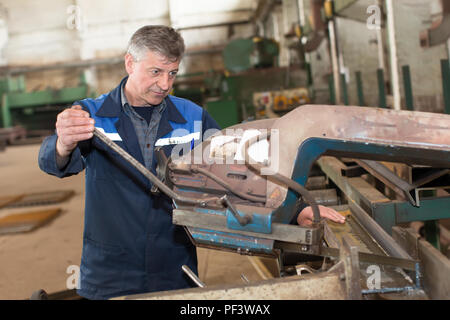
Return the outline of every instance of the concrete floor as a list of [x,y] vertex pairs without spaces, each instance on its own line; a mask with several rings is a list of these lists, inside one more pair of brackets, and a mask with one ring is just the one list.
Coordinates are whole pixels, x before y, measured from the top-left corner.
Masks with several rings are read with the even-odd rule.
[[[67,281],[70,275],[67,271],[71,265],[79,266],[81,257],[84,210],[84,173],[63,180],[46,174],[38,168],[37,159],[40,145],[8,147],[5,151],[0,152],[0,196],[8,196],[18,194],[60,190],[74,190],[76,195],[69,200],[58,205],[12,209],[0,209],[0,217],[12,214],[49,208],[59,207],[63,210],[61,215],[48,224],[31,232],[6,235],[0,235],[0,299],[28,299],[36,289],[43,289],[49,293],[67,290]],[[242,283],[241,274],[245,275],[251,282],[271,277],[271,275],[258,258],[243,256],[237,254],[205,249],[198,249],[199,263],[199,275],[202,281],[209,285]]]

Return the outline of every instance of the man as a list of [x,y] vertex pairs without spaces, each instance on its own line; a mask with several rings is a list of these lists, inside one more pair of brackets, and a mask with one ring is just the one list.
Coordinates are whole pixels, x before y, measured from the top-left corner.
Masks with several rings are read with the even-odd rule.
[[[202,137],[205,130],[218,128],[217,124],[206,111],[192,102],[169,95],[185,48],[183,38],[174,29],[164,26],[144,26],[131,37],[125,59],[125,67],[128,74],[114,90],[95,99],[86,99],[74,103],[73,107],[60,113],[57,118],[55,135],[47,138],[42,144],[39,156],[39,166],[43,171],[62,178],[77,174],[86,168],[86,188],[85,219],[79,295],[91,299],[104,299],[122,295],[185,288],[194,285],[182,271],[181,266],[185,264],[197,273],[196,249],[191,243],[183,228],[173,225],[171,220],[172,200],[165,195],[154,196],[150,192],[150,182],[93,135],[94,126],[103,132],[155,174],[157,162],[154,152],[155,145],[162,147],[169,157],[176,141],[184,139],[166,139],[170,137],[179,137],[180,132],[199,133]],[[306,208],[299,217],[299,224],[307,224],[312,217],[311,208]],[[337,218],[323,211],[325,217]]]

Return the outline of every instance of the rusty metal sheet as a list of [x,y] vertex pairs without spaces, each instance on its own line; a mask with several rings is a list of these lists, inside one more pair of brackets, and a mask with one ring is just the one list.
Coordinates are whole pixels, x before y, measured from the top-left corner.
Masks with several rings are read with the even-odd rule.
[[[205,166],[210,170],[216,165],[210,165],[218,159],[239,159],[240,150],[238,146],[243,144],[246,133],[253,135],[253,131],[258,130],[261,134],[270,133],[269,160],[272,170],[266,170],[266,173],[271,171],[283,176],[292,177],[298,151],[303,142],[311,138],[327,139],[351,143],[375,144],[392,148],[399,147],[422,150],[432,152],[450,151],[450,115],[412,111],[402,111],[364,107],[320,105],[306,105],[297,108],[279,119],[261,120],[234,126],[222,131],[222,136],[213,136],[189,153],[182,157],[182,162]],[[286,197],[288,189],[277,181],[264,176],[255,178],[247,181],[244,186],[253,190],[266,184],[266,207],[277,208],[282,204]],[[222,174],[216,169],[221,178],[225,178],[231,164],[223,165]],[[209,157],[207,152],[198,152],[201,146],[204,150],[209,148]],[[267,140],[261,139],[261,143],[267,146]],[[204,158],[197,160],[196,153]],[[255,143],[255,149],[263,146]],[[244,163],[235,166],[247,167]],[[217,143],[213,143],[215,138]]]
[[117,300],[189,300],[286,300],[341,300],[346,299],[346,291],[344,287],[345,283],[341,281],[338,273],[323,273],[321,274],[309,274],[302,276],[297,276],[273,279],[238,286],[234,285],[228,285],[214,286],[203,288],[198,288],[158,292],[145,294],[127,296],[115,298]]
[[[298,149],[302,142],[309,138],[314,137],[376,143],[399,146],[412,147],[427,149],[434,149],[450,151],[450,115],[421,112],[399,111],[375,108],[365,108],[349,106],[329,106],[307,105],[298,108],[276,121],[270,129],[279,131],[279,152],[281,160],[278,173],[291,177]],[[271,194],[274,188],[281,186],[268,180],[267,187],[267,194]],[[276,205],[280,205],[286,196],[287,188],[282,188],[282,195]]]
[[[0,207],[9,208],[23,207],[30,206],[43,205],[47,205],[59,203],[69,199],[76,193],[72,190],[64,190],[60,191],[56,191],[33,193],[26,194],[13,196],[0,197]],[[5,204],[2,207],[2,203],[7,203]]]
[[7,206],[11,204],[20,200],[23,196],[24,195],[16,195],[12,196],[6,196],[0,197],[0,208],[6,207]]
[[36,211],[13,214],[0,218],[0,235],[3,234],[26,232],[31,231],[49,222],[61,213],[61,208],[54,208],[56,209],[51,209]]

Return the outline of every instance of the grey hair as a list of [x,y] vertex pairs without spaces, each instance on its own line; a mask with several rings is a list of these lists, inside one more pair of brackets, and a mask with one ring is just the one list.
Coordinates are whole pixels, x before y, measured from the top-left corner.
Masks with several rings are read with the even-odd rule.
[[140,28],[134,33],[129,42],[127,52],[132,56],[135,61],[141,60],[146,52],[150,51],[158,53],[171,61],[176,61],[181,60],[185,50],[185,46],[184,41],[181,35],[171,27],[160,25],[149,25]]

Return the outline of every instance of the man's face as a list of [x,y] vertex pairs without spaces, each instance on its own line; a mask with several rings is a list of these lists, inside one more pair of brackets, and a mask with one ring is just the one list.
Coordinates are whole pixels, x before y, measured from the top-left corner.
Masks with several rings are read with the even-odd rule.
[[127,82],[127,86],[132,92],[134,97],[139,105],[146,105],[144,104],[156,105],[160,104],[164,98],[168,95],[172,88],[172,86],[179,68],[180,61],[171,61],[167,58],[156,52],[147,51],[143,58],[137,61],[134,61],[131,55],[127,54],[125,58],[126,69],[129,75]]

